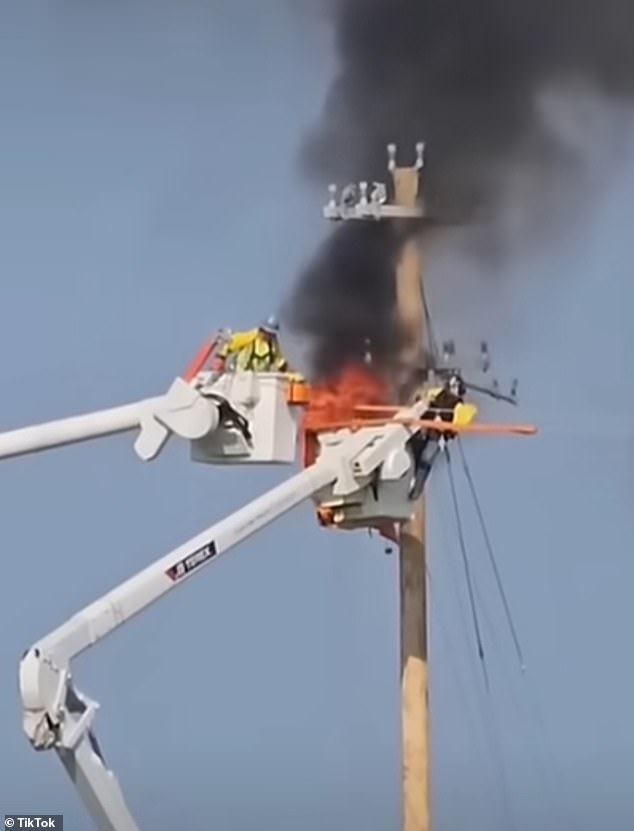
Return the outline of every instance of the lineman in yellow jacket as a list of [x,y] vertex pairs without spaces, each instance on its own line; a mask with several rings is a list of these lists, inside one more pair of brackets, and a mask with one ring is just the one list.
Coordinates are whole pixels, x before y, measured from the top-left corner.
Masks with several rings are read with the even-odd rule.
[[[476,417],[478,412],[476,405],[465,402],[466,386],[459,373],[452,373],[443,387],[429,390],[429,409],[421,416],[421,420],[432,420],[436,419],[461,425],[471,424]],[[449,437],[452,434],[445,434]]]
[[[429,407],[420,418],[425,421],[439,420],[460,425],[471,424],[477,416],[478,410],[476,406],[465,402],[466,385],[458,373],[453,373],[447,380],[443,387],[429,391]],[[442,434],[430,428],[414,435],[410,441],[410,446],[415,459],[415,472],[410,485],[409,498],[414,499],[419,497],[436,459],[447,441],[456,435],[451,433]]]
[[232,335],[221,349],[219,357],[223,360],[226,369],[233,368],[244,371],[265,372],[289,372],[289,363],[281,351],[278,338],[279,330],[279,325],[275,317],[270,317],[257,328],[246,332],[239,332]]

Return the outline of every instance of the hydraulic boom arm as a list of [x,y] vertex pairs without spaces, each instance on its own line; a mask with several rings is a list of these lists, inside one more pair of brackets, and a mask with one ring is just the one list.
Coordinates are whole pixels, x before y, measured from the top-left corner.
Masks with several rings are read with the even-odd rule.
[[182,583],[196,571],[337,479],[338,465],[322,461],[299,473],[165,556],[84,609],[32,647],[22,659],[19,676],[24,712],[24,728],[35,749],[54,749],[101,831],[140,831],[128,808],[116,778],[106,765],[91,727],[98,705],[73,687],[70,665],[74,658]]
[[314,499],[325,522],[342,528],[377,527],[377,523],[406,521],[412,514],[419,469],[431,468],[411,440],[420,432],[421,416],[428,404],[424,400],[401,412],[400,417],[356,429],[338,429],[320,434],[320,451],[316,462],[155,562],[84,609],[26,651],[20,665],[19,681],[23,707],[23,727],[33,746],[39,750],[54,749],[101,831],[140,831],[125,802],[115,775],[109,770],[91,728],[98,704],[77,690],[72,682],[71,663],[73,659],[192,576],[195,572],[310,497]]
[[[54,749],[101,831],[140,831],[126,804],[115,776],[107,767],[91,728],[98,704],[77,690],[72,682],[71,663],[73,659],[182,583],[196,571],[310,497],[321,504],[336,504],[344,516],[351,510],[353,521],[368,524],[363,508],[368,493],[372,493],[370,514],[390,515],[397,521],[406,518],[413,509],[405,493],[413,459],[406,449],[410,436],[408,426],[396,423],[330,436],[315,463],[168,554],[78,613],[28,650],[20,663],[19,681],[23,707],[23,727],[33,746],[39,750]],[[413,408],[411,415],[416,418],[425,404]]]
[[191,440],[199,439],[218,428],[220,417],[217,402],[204,396],[196,387],[177,377],[166,394],[126,405],[18,429],[0,434],[0,458],[7,458],[29,454],[62,446],[135,430],[140,430],[135,446],[135,452],[144,460],[154,459],[172,433]]

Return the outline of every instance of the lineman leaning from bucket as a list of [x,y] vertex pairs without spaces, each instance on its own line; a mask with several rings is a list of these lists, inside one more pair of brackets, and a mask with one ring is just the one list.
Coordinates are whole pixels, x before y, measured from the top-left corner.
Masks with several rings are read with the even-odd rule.
[[[474,406],[464,402],[467,387],[459,373],[452,373],[442,388],[431,392],[429,406],[420,419],[425,421],[438,419],[445,422],[462,423],[469,423],[474,418]],[[410,446],[416,461],[416,469],[410,488],[410,499],[418,498],[431,471],[433,464],[445,441],[454,437],[452,433],[441,434],[431,428],[415,434],[410,441]]]
[[264,372],[289,372],[289,364],[282,352],[279,343],[279,325],[277,319],[271,316],[260,324],[257,328],[244,332],[237,332],[231,336],[221,350],[219,356],[225,363],[225,368],[234,368],[245,371]]

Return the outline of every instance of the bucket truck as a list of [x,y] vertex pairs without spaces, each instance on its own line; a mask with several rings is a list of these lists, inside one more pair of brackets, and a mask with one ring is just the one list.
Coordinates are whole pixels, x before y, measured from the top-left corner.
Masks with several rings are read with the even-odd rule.
[[165,394],[120,406],[0,433],[0,459],[37,453],[63,446],[127,432],[137,432],[134,450],[143,461],[154,460],[172,435],[189,441],[191,460],[204,463],[221,464],[228,460],[255,463],[290,463],[296,459],[296,441],[299,413],[305,398],[305,385],[279,373],[258,373],[246,372],[219,374],[206,367],[217,343],[215,339],[206,344],[188,370],[174,380]]
[[[384,534],[386,526],[396,527],[411,518],[419,495],[413,486],[423,464],[430,465],[414,441],[422,434],[440,448],[459,432],[534,434],[534,427],[473,425],[477,412],[473,407],[464,421],[430,417],[430,390],[410,407],[356,406],[340,422],[315,419],[309,428],[303,414],[312,394],[306,384],[281,373],[226,372],[220,375],[212,366],[217,339],[205,345],[190,368],[174,381],[165,395],[114,408],[0,434],[0,460],[124,432],[137,432],[134,450],[143,461],[156,458],[172,434],[189,442],[192,461],[209,464],[291,464],[298,458],[299,438],[303,439],[304,469],[161,558],[75,614],[28,649],[20,661],[19,676],[24,731],[35,750],[55,752],[100,831],[139,831],[139,826],[127,804],[115,774],[108,768],[94,729],[98,703],[76,687],[73,672],[73,660],[233,548],[307,499],[314,503],[321,525],[337,529],[377,528]],[[331,220],[415,219],[421,216],[421,207],[409,209],[387,204],[386,186],[375,182],[369,195],[367,182],[347,189],[339,199],[334,185],[324,214]],[[422,167],[424,146],[418,144],[416,167]],[[394,167],[395,146],[389,145],[390,170]]]
[[[23,727],[34,749],[55,751],[100,831],[140,831],[113,772],[108,768],[93,729],[98,703],[74,686],[73,660],[195,575],[225,553],[309,498],[320,512],[328,511],[336,528],[374,527],[385,521],[400,523],[410,518],[416,500],[409,493],[417,462],[410,440],[415,433],[433,428],[440,436],[446,428],[468,431],[470,426],[422,420],[430,402],[424,398],[410,408],[393,408],[383,417],[325,426],[316,434],[317,450],[303,470],[164,556],[89,605],[26,650],[19,667],[19,685],[23,708]],[[209,463],[241,464],[250,461],[283,464],[293,460],[299,431],[298,410],[307,403],[307,389],[281,374],[232,373],[211,381],[201,372],[173,384],[166,396],[116,410],[7,435],[0,437],[0,454],[4,456],[53,446],[141,425],[141,440],[137,439],[137,450],[143,459],[155,455],[171,432],[191,440],[193,459]],[[533,433],[532,428],[502,427],[503,432]]]

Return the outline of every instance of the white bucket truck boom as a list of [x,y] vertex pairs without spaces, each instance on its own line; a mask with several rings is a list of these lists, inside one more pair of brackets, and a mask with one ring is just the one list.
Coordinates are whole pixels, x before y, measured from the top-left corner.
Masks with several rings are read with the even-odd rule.
[[[349,513],[351,528],[388,517],[398,522],[410,517],[414,503],[406,496],[415,463],[408,446],[412,431],[408,424],[397,421],[352,431],[340,430],[321,436],[321,449],[314,463],[152,564],[81,611],[32,646],[22,657],[19,674],[24,729],[35,750],[55,750],[100,831],[140,831],[125,801],[116,778],[106,764],[93,730],[98,704],[75,688],[72,672],[72,660],[198,572],[226,552],[310,497],[319,506],[336,504],[343,528]],[[260,436],[270,452],[276,431],[270,425]],[[418,419],[427,404],[423,403],[404,413]],[[208,448],[209,460],[220,447]]]
[[[173,383],[166,395],[129,405],[0,434],[0,458],[21,455],[120,432],[139,430],[134,450],[143,460],[153,459],[172,433],[189,441],[194,461],[212,464],[289,464],[297,460],[299,435],[303,433],[305,469],[152,564],[76,614],[25,652],[20,664],[19,679],[24,729],[34,749],[55,751],[100,831],[140,831],[112,771],[108,769],[92,728],[98,704],[76,688],[72,674],[72,660],[237,545],[308,498],[314,501],[321,524],[342,529],[396,527],[411,517],[418,497],[412,487],[421,463],[414,439],[431,430],[438,445],[444,447],[444,431],[533,433],[535,428],[471,424],[477,409],[472,407],[464,424],[429,420],[429,399],[425,396],[410,408],[386,408],[391,414],[363,421],[327,422],[309,429],[301,411],[311,395],[307,386],[286,373],[205,372],[202,360]],[[312,450],[306,456],[306,439],[311,430]]]
[[172,435],[190,441],[192,461],[217,464],[232,461],[273,464],[293,462],[297,457],[296,440],[300,408],[291,406],[290,391],[293,385],[289,376],[281,373],[232,372],[221,375],[202,370],[187,373],[175,379],[166,394],[133,403],[0,433],[0,460],[45,451],[59,447],[128,432],[137,432],[134,450],[143,461],[151,461],[158,455]]

